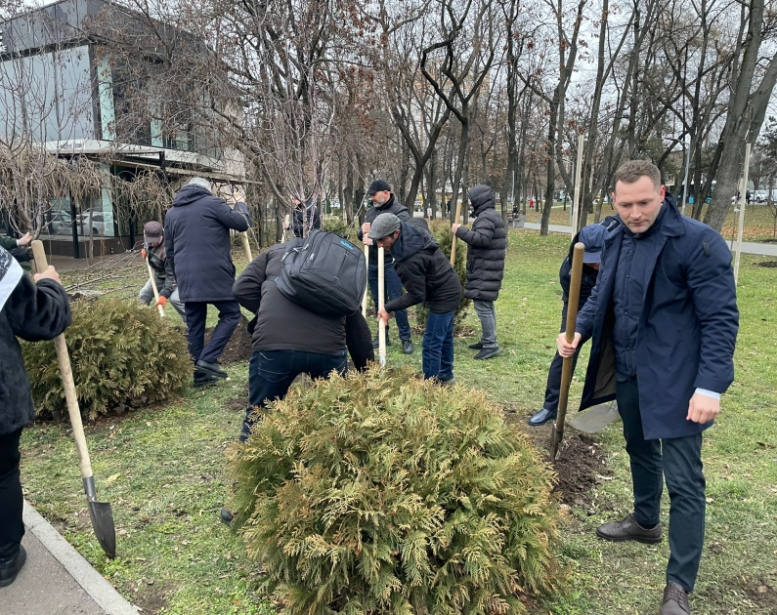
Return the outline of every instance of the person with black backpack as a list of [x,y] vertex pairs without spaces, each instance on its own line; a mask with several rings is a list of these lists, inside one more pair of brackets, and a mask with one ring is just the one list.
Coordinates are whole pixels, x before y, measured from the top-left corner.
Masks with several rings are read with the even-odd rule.
[[344,375],[348,369],[348,353],[357,370],[363,370],[374,357],[370,330],[360,311],[361,298],[366,289],[366,266],[362,252],[345,239],[323,230],[313,230],[309,236],[273,246],[253,260],[234,283],[233,292],[239,304],[256,315],[248,327],[252,342],[249,376],[249,403],[240,438],[244,442],[250,434],[256,408],[265,408],[268,401],[284,397],[295,378],[302,373],[314,379],[327,378],[333,371]]

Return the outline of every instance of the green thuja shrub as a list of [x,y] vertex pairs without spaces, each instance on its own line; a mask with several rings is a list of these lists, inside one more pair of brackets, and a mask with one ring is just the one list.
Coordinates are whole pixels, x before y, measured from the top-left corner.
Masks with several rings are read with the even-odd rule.
[[[101,299],[96,301],[78,301],[72,305],[73,321],[65,334],[82,417],[93,419],[127,403],[152,403],[164,400],[180,392],[193,373],[184,334],[167,321],[162,320],[155,309],[119,299]],[[23,344],[23,353],[37,411],[40,416],[67,417],[67,409],[57,359],[53,342]]]
[[[437,241],[442,252],[450,259],[450,257],[453,235],[450,222],[446,219],[430,220],[430,230]],[[454,267],[461,283],[463,292],[466,282],[466,270],[467,244],[461,240],[457,240],[455,263]],[[462,299],[457,309],[454,322],[458,326],[466,315],[467,309],[471,303],[470,299],[466,298],[462,292]],[[416,319],[419,324],[425,324],[428,311],[422,305],[416,306]]]
[[285,400],[273,402],[245,444],[233,446],[228,453],[236,487],[234,503],[248,555],[266,569],[269,590],[288,615],[429,613],[434,615],[526,613],[521,596],[543,594],[558,586],[560,571],[553,552],[558,540],[558,505],[551,493],[555,476],[519,429],[504,422],[501,410],[488,403],[481,392],[414,379],[409,371],[391,372],[375,370],[316,382],[313,387],[293,389]]
[[340,217],[328,217],[323,220],[323,230],[334,233],[353,242],[357,241],[356,229],[353,224],[349,226],[344,218]]

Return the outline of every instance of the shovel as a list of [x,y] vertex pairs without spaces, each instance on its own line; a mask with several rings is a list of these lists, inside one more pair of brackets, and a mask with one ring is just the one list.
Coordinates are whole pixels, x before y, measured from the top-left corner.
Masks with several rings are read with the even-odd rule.
[[[567,317],[565,335],[567,343],[571,343],[574,339],[579,302],[585,244],[578,242],[574,245]],[[550,459],[554,461],[563,438],[567,409],[569,391],[572,374],[572,357],[567,357],[563,359],[559,401],[556,421],[553,426],[550,450]]]
[[[155,276],[149,261],[150,255],[147,254],[146,259],[146,263],[151,284],[155,300],[157,304],[158,311],[160,318],[164,318],[165,316],[164,308],[160,305],[158,303],[160,295],[159,294],[155,279]],[[45,254],[43,256],[45,259]]]
[[[87,497],[89,511],[95,534],[102,548],[108,557],[114,559],[116,551],[115,527],[110,504],[96,501],[97,497],[91,463],[88,451],[68,352],[65,337],[61,333],[54,341],[70,419],[79,459],[79,465],[84,487]],[[45,271],[48,265],[42,241],[36,240],[31,243],[36,270],[40,272]]]
[[[385,257],[384,252],[384,248],[378,246],[378,301],[379,311],[383,309],[385,304],[385,296],[384,261]],[[383,320],[379,320],[378,330],[379,348],[379,358],[381,367],[386,367],[386,324]]]
[[[453,232],[452,235],[452,243],[451,248],[450,261],[451,265],[455,268],[457,238],[457,236]],[[459,200],[456,206],[455,218],[454,223],[458,223],[461,215],[461,201]]]
[[571,421],[571,425],[576,429],[584,433],[593,434],[601,432],[607,426],[619,419],[619,414],[616,402],[612,402],[612,404],[601,404],[593,407],[580,414]]
[[364,244],[364,254],[367,273],[367,282],[364,295],[362,299],[362,314],[365,319],[367,318],[367,306],[368,302],[369,282],[369,246]]

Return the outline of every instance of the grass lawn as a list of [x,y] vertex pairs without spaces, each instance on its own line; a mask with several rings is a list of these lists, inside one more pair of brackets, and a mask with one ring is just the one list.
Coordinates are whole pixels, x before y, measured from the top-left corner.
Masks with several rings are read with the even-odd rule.
[[[226,496],[223,450],[238,434],[247,386],[247,364],[229,366],[231,379],[205,391],[191,389],[172,403],[86,426],[100,500],[112,503],[118,532],[118,559],[108,562],[93,536],[79,478],[75,449],[66,426],[39,424],[24,431],[22,469],[26,496],[127,599],[150,612],[185,615],[272,613],[275,607],[263,598],[261,570],[246,559],[241,541],[219,522],[218,513]],[[777,614],[777,364],[772,353],[777,339],[777,270],[755,266],[765,258],[744,256],[740,273],[741,328],[736,358],[736,382],[724,398],[721,418],[705,439],[704,457],[708,486],[707,541],[699,581],[691,602],[694,615],[746,613],[757,615]],[[476,338],[456,339],[456,381],[484,389],[521,424],[540,406],[559,322],[561,303],[557,272],[569,238],[559,235],[544,238],[531,231],[512,231],[504,286],[497,308],[502,357],[477,363],[467,345]],[[571,571],[568,594],[537,606],[535,615],[657,614],[669,545],[610,544],[597,540],[592,532],[599,523],[629,513],[632,488],[618,423],[599,436],[609,467],[587,499],[570,508],[561,555]],[[396,343],[389,347],[389,365],[411,364],[421,371],[420,337],[416,336],[416,354],[405,357]],[[543,444],[550,432],[549,425],[533,432]],[[572,402],[580,398],[580,382],[573,383]],[[479,331],[473,311],[465,323]]]

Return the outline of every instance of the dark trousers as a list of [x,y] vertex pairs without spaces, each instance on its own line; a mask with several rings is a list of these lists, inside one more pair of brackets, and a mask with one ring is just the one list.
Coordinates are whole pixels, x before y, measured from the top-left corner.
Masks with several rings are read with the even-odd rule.
[[434,378],[442,382],[453,379],[453,369],[454,355],[453,338],[455,310],[442,314],[429,313],[427,319],[423,341],[422,355],[423,371],[425,379]]
[[195,362],[201,360],[210,363],[215,363],[224,350],[240,320],[241,313],[237,301],[223,301],[219,302],[211,302],[217,309],[219,313],[219,320],[212,334],[209,344],[204,348],[205,328],[208,302],[187,302],[185,306],[189,352]]
[[0,560],[11,559],[17,555],[25,530],[22,519],[23,499],[19,468],[20,457],[19,444],[22,428],[8,434],[0,434]]
[[[556,412],[558,408],[563,362],[563,358],[556,352],[549,369],[547,380],[544,405],[543,408],[550,411]],[[560,330],[561,334],[566,331],[566,323],[568,307],[566,301],[562,310],[562,320]],[[572,374],[574,372],[583,344],[580,344],[577,349],[572,358]]]
[[277,399],[283,399],[294,380],[299,374],[307,374],[313,379],[328,378],[333,370],[342,375],[347,374],[348,368],[346,351],[330,354],[296,351],[277,350],[271,351],[254,352],[251,357],[249,367],[249,403],[239,439],[244,442],[250,434],[253,422],[252,415],[255,407],[266,407],[267,402]]
[[[403,291],[401,281],[392,263],[390,263],[384,266],[385,295],[387,303],[401,296]],[[392,313],[396,320],[399,335],[401,340],[411,340],[411,333],[406,310],[400,310]],[[378,269],[377,264],[370,264],[368,277],[371,295],[375,306],[377,316],[378,296]],[[385,332],[388,338],[388,325]]]
[[669,529],[670,556],[667,568],[667,580],[683,586],[689,593],[694,587],[702,553],[705,530],[705,481],[701,456],[702,434],[687,437],[658,440],[645,440],[641,420],[638,385],[635,377],[624,381],[618,380],[616,394],[619,412],[622,418],[626,447],[630,459],[634,496],[634,517],[640,525],[650,527],[659,523],[660,506],[664,476],[670,498]]

